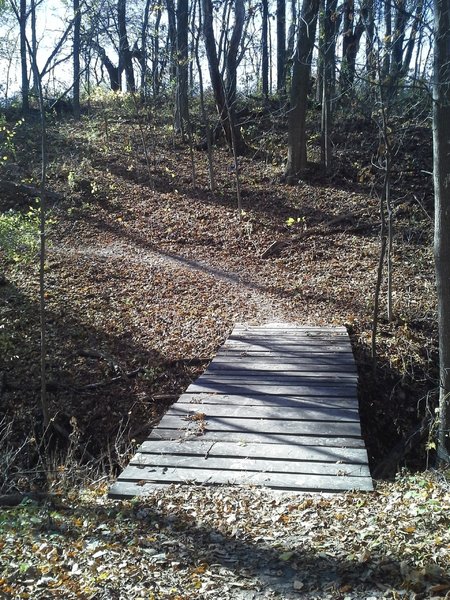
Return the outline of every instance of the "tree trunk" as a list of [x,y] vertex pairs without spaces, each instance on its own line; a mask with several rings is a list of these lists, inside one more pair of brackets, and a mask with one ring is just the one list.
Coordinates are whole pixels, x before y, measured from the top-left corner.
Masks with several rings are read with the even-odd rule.
[[365,2],[361,7],[361,14],[359,19],[355,26],[355,12],[353,0],[346,0],[344,11],[344,22],[343,26],[344,30],[343,37],[342,67],[341,78],[341,88],[344,93],[352,87],[354,82],[356,70],[356,59],[359,49],[360,40],[365,29],[363,16],[367,10]]
[[230,110],[234,113],[236,100],[237,78],[237,57],[242,36],[245,19],[245,13],[244,0],[235,0],[235,9],[234,7],[235,16],[234,25],[229,45],[228,51],[226,55],[226,79],[227,83],[226,88],[228,105]]
[[269,61],[268,38],[268,0],[262,0],[262,26],[261,55],[261,75],[262,95],[266,98],[268,97],[269,89]]
[[322,51],[323,55],[322,110],[322,163],[325,173],[331,169],[332,158],[331,153],[331,143],[330,136],[332,128],[332,97],[335,91],[335,55],[337,28],[335,15],[337,10],[337,0],[326,0],[323,28],[323,38]]
[[139,55],[139,61],[141,70],[140,77],[140,92],[142,101],[146,101],[148,94],[148,62],[147,64],[148,54],[147,44],[148,42],[148,32],[150,9],[153,0],[146,0],[143,17],[141,32],[141,49]]
[[176,80],[176,99],[175,122],[175,129],[177,133],[181,133],[184,139],[186,132],[186,128],[189,116],[188,111],[188,30],[189,3],[188,0],[177,0],[176,19],[176,40],[177,44],[176,51],[176,71],[177,75]]
[[170,82],[176,81],[176,12],[175,7],[174,0],[166,0],[168,27],[169,62],[169,78]]
[[286,0],[277,0],[277,79],[277,92],[282,95],[284,94],[285,90],[286,46]]
[[367,15],[365,20],[366,40],[365,46],[366,60],[366,72],[370,83],[375,80],[374,46],[375,30],[374,11],[374,0],[367,0]]
[[39,208],[40,212],[40,249],[39,272],[39,304],[40,326],[40,372],[41,376],[40,397],[44,432],[48,428],[50,421],[47,393],[47,374],[46,370],[47,356],[46,311],[45,267],[46,263],[46,230],[47,196],[46,189],[47,167],[47,146],[46,125],[41,75],[39,71],[37,60],[36,11],[35,0],[31,0],[32,43],[30,50],[34,85],[36,86],[36,92],[38,97],[41,129],[41,163],[40,196]]
[[306,122],[307,98],[310,81],[311,65],[319,6],[319,0],[304,0],[301,14],[296,54],[294,59],[292,80],[290,96],[290,109],[288,117],[288,157],[285,175],[288,181],[302,175],[307,166],[306,133],[305,128]]
[[291,0],[290,5],[290,23],[288,32],[287,53],[286,63],[285,70],[285,85],[289,88],[290,80],[290,72],[292,63],[291,59],[294,53],[295,39],[296,34],[297,18],[297,4],[296,0]]
[[382,73],[382,79],[384,80],[387,78],[390,71],[391,59],[391,50],[392,28],[392,13],[391,0],[385,0],[384,3],[385,32],[385,52],[383,60]]
[[107,70],[110,81],[110,89],[113,91],[119,91],[121,88],[121,70],[120,66],[116,67],[109,58],[106,53],[103,47],[99,45],[97,41],[91,41],[91,44],[95,49],[99,55],[100,58],[103,65]]
[[[199,11],[197,25],[198,29],[195,36],[194,58],[195,58],[199,80],[199,93],[201,118],[205,131],[208,167],[210,191],[214,193],[216,187],[215,180],[212,141],[212,134],[205,103],[202,66],[199,54],[199,49],[200,33],[202,29],[203,16],[202,11],[201,2],[199,2]],[[195,26],[193,30],[197,30]]]
[[27,49],[26,33],[27,13],[27,0],[20,0],[19,24],[20,32],[20,46],[21,68],[21,85],[22,107],[22,111],[25,116],[29,113],[29,83],[28,72]]
[[156,14],[154,29],[153,49],[152,66],[152,84],[153,94],[156,98],[159,94],[160,88],[161,76],[162,68],[160,68],[160,48],[159,41],[160,29],[160,25],[162,14],[161,4],[157,4],[159,5],[155,8]]
[[438,434],[438,459],[442,462],[449,462],[450,398],[450,234],[450,97],[450,0],[434,0],[435,22],[434,74],[433,98],[434,102],[433,117],[434,167],[435,205],[435,255],[438,304],[439,349],[440,390]]
[[[219,64],[213,26],[213,6],[211,0],[202,0],[203,22],[203,33],[209,69],[211,84],[221,124],[223,128],[228,145],[231,150],[235,149],[239,155],[245,151],[245,145],[242,139],[239,128],[235,126],[233,115],[230,111],[230,104],[226,96],[222,77],[219,68]],[[233,77],[232,72],[229,72],[229,76]]]
[[126,24],[126,0],[118,0],[117,5],[117,13],[119,36],[119,71],[124,70],[127,84],[127,90],[134,93],[136,90],[134,71],[132,61],[132,54],[129,45]]
[[74,23],[73,44],[73,110],[74,118],[78,120],[80,117],[80,77],[81,73],[80,68],[80,45],[81,17],[80,4],[79,0],[73,0]]
[[404,45],[405,33],[408,17],[405,7],[404,0],[396,0],[395,5],[396,9],[394,31],[392,46],[392,56],[391,69],[392,75],[395,79],[400,75],[402,68]]
[[416,44],[417,35],[422,24],[423,11],[424,7],[423,4],[423,0],[417,0],[416,10],[411,28],[410,36],[407,43],[400,76],[403,77],[407,75],[410,65],[413,53],[414,48]]

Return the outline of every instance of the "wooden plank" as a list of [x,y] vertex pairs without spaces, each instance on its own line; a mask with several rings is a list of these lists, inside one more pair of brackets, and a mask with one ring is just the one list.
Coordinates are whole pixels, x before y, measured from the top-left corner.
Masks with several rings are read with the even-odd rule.
[[344,464],[313,462],[287,461],[283,458],[276,460],[265,458],[254,458],[229,456],[225,457],[201,456],[162,455],[158,456],[152,454],[138,453],[130,460],[130,465],[143,469],[144,467],[146,473],[154,469],[158,471],[165,468],[175,469],[202,469],[232,471],[242,471],[266,473],[288,473],[343,476],[362,477],[370,477],[370,472],[367,465]]
[[333,374],[324,372],[320,373],[315,373],[310,371],[294,373],[290,372],[244,371],[240,370],[234,371],[229,370],[224,372],[220,371],[205,371],[196,381],[212,380],[225,383],[232,382],[237,384],[250,382],[253,383],[279,383],[286,385],[308,382],[314,383],[320,379],[320,384],[337,383],[356,383],[358,378],[357,374],[345,373],[337,373]]
[[247,394],[243,395],[227,394],[205,393],[192,393],[185,392],[176,403],[178,404],[221,404],[229,406],[265,406],[296,407],[300,410],[304,408],[310,407],[351,408],[358,408],[358,399],[355,395],[344,397],[331,397],[297,396],[257,394]]
[[232,334],[225,342],[226,345],[237,343],[247,343],[261,345],[298,345],[302,344],[309,345],[345,345],[351,347],[351,343],[347,335],[327,335],[289,334],[278,334],[274,333],[267,335],[239,334]]
[[243,444],[265,442],[263,443],[282,444],[294,444],[304,446],[330,447],[339,448],[365,448],[364,442],[361,438],[357,438],[341,436],[321,436],[290,434],[285,433],[281,434],[241,431],[219,431],[207,430],[202,435],[195,432],[178,429],[167,429],[159,427],[152,430],[149,436],[148,440],[175,440],[182,441],[190,439],[200,439],[211,442],[215,441],[234,442]]
[[260,362],[251,358],[238,356],[233,359],[228,358],[225,360],[218,359],[211,362],[205,372],[208,373],[261,372],[270,373],[274,371],[278,372],[297,373],[307,372],[312,369],[318,374],[326,373],[331,375],[336,374],[341,374],[343,375],[347,373],[356,375],[357,371],[353,361],[349,361],[346,363],[341,363],[331,360],[327,363],[319,364],[313,360],[293,362],[287,362],[283,360],[276,360]]
[[329,361],[333,359],[336,364],[354,364],[354,360],[353,353],[348,351],[336,353],[298,349],[294,350],[275,351],[263,350],[252,352],[234,348],[227,348],[223,347],[217,351],[216,359],[221,360],[225,359],[232,360],[239,358],[250,358],[256,362],[277,361],[298,361],[317,358],[317,362]]
[[159,456],[164,455],[207,456],[225,457],[229,456],[255,458],[282,458],[288,461],[319,462],[322,464],[326,462],[338,463],[367,464],[367,452],[365,448],[341,448],[305,446],[290,444],[247,443],[225,442],[218,441],[213,442],[197,438],[196,439],[177,442],[154,440],[148,440],[143,442],[139,449],[140,453],[152,454]]
[[326,475],[279,473],[267,473],[211,470],[207,469],[196,469],[195,473],[190,469],[157,467],[153,470],[132,466],[128,466],[121,475],[122,480],[131,482],[158,483],[165,482],[169,484],[190,481],[211,485],[218,484],[270,486],[279,489],[309,490],[320,489],[325,492],[332,491],[342,491],[350,489],[360,489],[369,490],[373,489],[371,480],[365,477],[330,476]]
[[276,352],[282,355],[288,355],[296,352],[300,352],[304,353],[309,352],[350,353],[352,352],[351,345],[337,342],[334,344],[328,341],[314,343],[297,341],[292,343],[278,342],[264,343],[237,341],[228,341],[222,346],[223,350],[234,350],[244,352],[263,352],[267,351],[272,352]]
[[227,339],[225,343],[230,343],[235,341],[253,343],[302,343],[323,344],[321,343],[339,344],[343,343],[347,345],[351,345],[348,335],[342,334],[317,334],[305,332],[297,332],[296,331],[283,333],[273,332],[266,334],[260,334],[241,332],[233,332]]
[[357,389],[356,385],[332,385],[321,384],[320,379],[317,384],[291,385],[274,385],[262,383],[257,384],[233,385],[230,383],[215,382],[214,380],[198,380],[190,385],[186,391],[189,393],[214,392],[222,394],[241,394],[258,393],[272,395],[318,396],[329,396],[348,397],[356,394]]
[[291,324],[282,323],[278,324],[270,323],[272,324],[258,325],[254,325],[236,324],[232,331],[232,334],[236,332],[250,332],[253,334],[264,334],[267,332],[305,332],[313,334],[316,333],[330,334],[338,333],[348,335],[346,328],[342,326],[315,326]]
[[[361,431],[359,422],[302,421],[304,420],[289,421],[270,419],[259,419],[232,417],[223,418],[217,417],[209,416],[205,421],[207,431],[222,431],[233,432],[239,431],[251,433],[310,435],[353,437],[361,436]],[[194,420],[193,421],[185,420],[178,416],[165,415],[156,429],[162,428],[169,429],[198,430],[199,422]]]
[[214,417],[220,417],[224,418],[233,417],[260,419],[295,420],[342,421],[346,421],[359,422],[359,413],[356,406],[352,408],[318,407],[303,408],[300,411],[298,407],[281,407],[275,406],[251,407],[247,407],[236,405],[231,406],[227,405],[183,404],[176,403],[170,407],[166,415],[184,417],[191,415],[205,414],[205,418]]

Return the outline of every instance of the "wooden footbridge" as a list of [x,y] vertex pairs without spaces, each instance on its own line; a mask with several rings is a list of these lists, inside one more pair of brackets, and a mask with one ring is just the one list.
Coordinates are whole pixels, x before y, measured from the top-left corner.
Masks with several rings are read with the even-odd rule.
[[256,485],[282,490],[336,492],[354,489],[373,490],[364,442],[361,436],[357,394],[357,374],[349,338],[344,327],[313,327],[272,324],[258,327],[237,326],[203,375],[193,383],[164,416],[111,488],[110,498],[123,498],[141,495],[158,487],[175,483]]

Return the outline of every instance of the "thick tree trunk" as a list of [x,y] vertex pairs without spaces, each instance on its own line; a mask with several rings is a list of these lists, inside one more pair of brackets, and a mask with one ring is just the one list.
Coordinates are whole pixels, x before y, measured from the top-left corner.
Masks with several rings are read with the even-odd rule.
[[125,73],[127,86],[127,90],[134,93],[136,90],[134,71],[132,61],[132,55],[129,44],[126,23],[126,0],[118,0],[117,5],[117,13],[119,36],[119,71],[125,70]]
[[304,0],[301,14],[296,54],[294,59],[292,80],[290,96],[290,109],[288,117],[288,158],[285,176],[289,180],[301,176],[307,167],[306,133],[305,129],[307,105],[307,98],[310,81],[311,65],[319,6],[319,0]]
[[103,47],[99,45],[97,41],[91,41],[91,45],[95,48],[100,58],[103,65],[107,70],[110,81],[110,89],[113,91],[119,91],[121,88],[121,68],[114,65],[107,55]]
[[80,42],[81,21],[80,0],[73,0],[74,23],[73,44],[73,112],[75,120],[80,118],[80,77],[81,73],[80,66]]
[[434,0],[435,18],[434,81],[433,95],[434,105],[433,123],[434,157],[435,213],[435,253],[438,302],[440,392],[438,434],[438,457],[441,462],[449,462],[450,445],[449,441],[450,421],[450,233],[450,80],[450,0]]

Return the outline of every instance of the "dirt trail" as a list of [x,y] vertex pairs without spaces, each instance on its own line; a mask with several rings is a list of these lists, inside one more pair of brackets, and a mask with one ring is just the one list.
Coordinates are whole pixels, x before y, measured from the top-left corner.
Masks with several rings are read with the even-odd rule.
[[92,245],[75,248],[64,245],[54,245],[48,254],[82,256],[94,262],[103,259],[122,261],[131,270],[134,265],[144,265],[149,268],[165,270],[169,273],[176,271],[183,270],[191,274],[195,273],[202,278],[207,279],[205,283],[211,287],[211,293],[215,283],[220,282],[228,286],[230,302],[233,303],[239,300],[238,305],[244,301],[259,309],[252,322],[260,324],[271,322],[288,322],[293,321],[287,309],[280,305],[280,299],[275,297],[260,286],[241,274],[216,267],[203,260],[199,261],[190,259],[174,254],[162,251],[146,250],[128,241],[126,244],[114,242],[103,246]]

